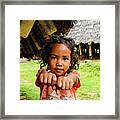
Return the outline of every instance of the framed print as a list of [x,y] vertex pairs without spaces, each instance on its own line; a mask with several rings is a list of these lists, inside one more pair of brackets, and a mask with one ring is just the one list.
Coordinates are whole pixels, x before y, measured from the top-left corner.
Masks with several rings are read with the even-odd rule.
[[118,1],[82,1],[21,1],[11,2],[5,1],[1,2],[2,7],[1,18],[1,84],[1,118],[4,119],[75,119],[119,119],[120,112],[119,109],[119,57],[119,9],[120,5]]

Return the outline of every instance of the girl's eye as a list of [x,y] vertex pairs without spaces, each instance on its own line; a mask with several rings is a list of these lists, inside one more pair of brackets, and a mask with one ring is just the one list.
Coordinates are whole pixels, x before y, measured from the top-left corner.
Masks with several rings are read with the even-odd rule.
[[56,57],[55,56],[51,56],[51,59],[56,59]]
[[64,60],[68,60],[70,59],[66,57],[64,58],[62,59]]

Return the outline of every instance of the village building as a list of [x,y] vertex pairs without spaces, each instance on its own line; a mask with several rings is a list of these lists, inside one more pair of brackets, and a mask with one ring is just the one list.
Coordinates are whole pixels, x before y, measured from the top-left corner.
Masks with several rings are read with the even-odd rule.
[[20,23],[20,58],[35,59],[40,59],[40,53],[46,42],[49,41],[50,36],[54,34],[58,34],[59,35],[61,34],[66,36],[67,37],[72,37],[75,41],[78,52],[79,56],[80,54],[80,59],[100,59],[100,20],[21,20]]

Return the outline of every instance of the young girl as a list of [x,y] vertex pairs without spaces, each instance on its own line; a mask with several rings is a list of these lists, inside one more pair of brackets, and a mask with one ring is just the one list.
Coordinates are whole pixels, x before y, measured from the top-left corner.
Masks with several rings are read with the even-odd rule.
[[44,48],[41,56],[44,66],[47,66],[47,69],[43,68],[41,70],[40,69],[36,75],[37,78],[35,83],[36,85],[36,86],[40,87],[40,99],[44,100],[42,99],[48,100],[52,99],[57,100],[55,99],[68,100],[75,100],[77,99],[76,95],[76,91],[80,86],[80,76],[77,70],[79,66],[79,57],[75,48],[75,44],[74,40],[70,38],[66,38],[63,36],[53,35],[47,43]]

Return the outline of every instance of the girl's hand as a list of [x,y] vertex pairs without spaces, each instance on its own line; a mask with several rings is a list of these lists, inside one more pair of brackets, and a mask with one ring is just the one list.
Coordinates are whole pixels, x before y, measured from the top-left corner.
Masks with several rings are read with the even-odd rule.
[[38,71],[38,73],[36,75],[37,79],[39,80],[40,84],[45,83],[43,84],[48,84],[52,85],[56,84],[57,78],[55,74],[49,72],[45,69],[43,68],[42,70]]
[[[69,75],[67,77],[61,76],[57,78],[55,74],[49,72],[44,68],[40,70],[39,70],[37,74],[36,73],[37,80],[35,81],[40,81],[39,82],[39,85],[35,84],[38,86],[40,86],[42,84],[46,84],[50,86],[53,86],[53,89],[56,89],[57,86],[57,89],[69,90],[70,89],[74,86],[72,85],[75,85],[76,81],[76,76],[72,75],[73,76]],[[38,83],[38,82],[35,82],[37,83]]]
[[61,89],[66,90],[72,89],[72,88],[74,84],[73,80],[71,79],[66,78],[68,77],[61,76],[59,78],[58,76],[57,83],[57,87]]

